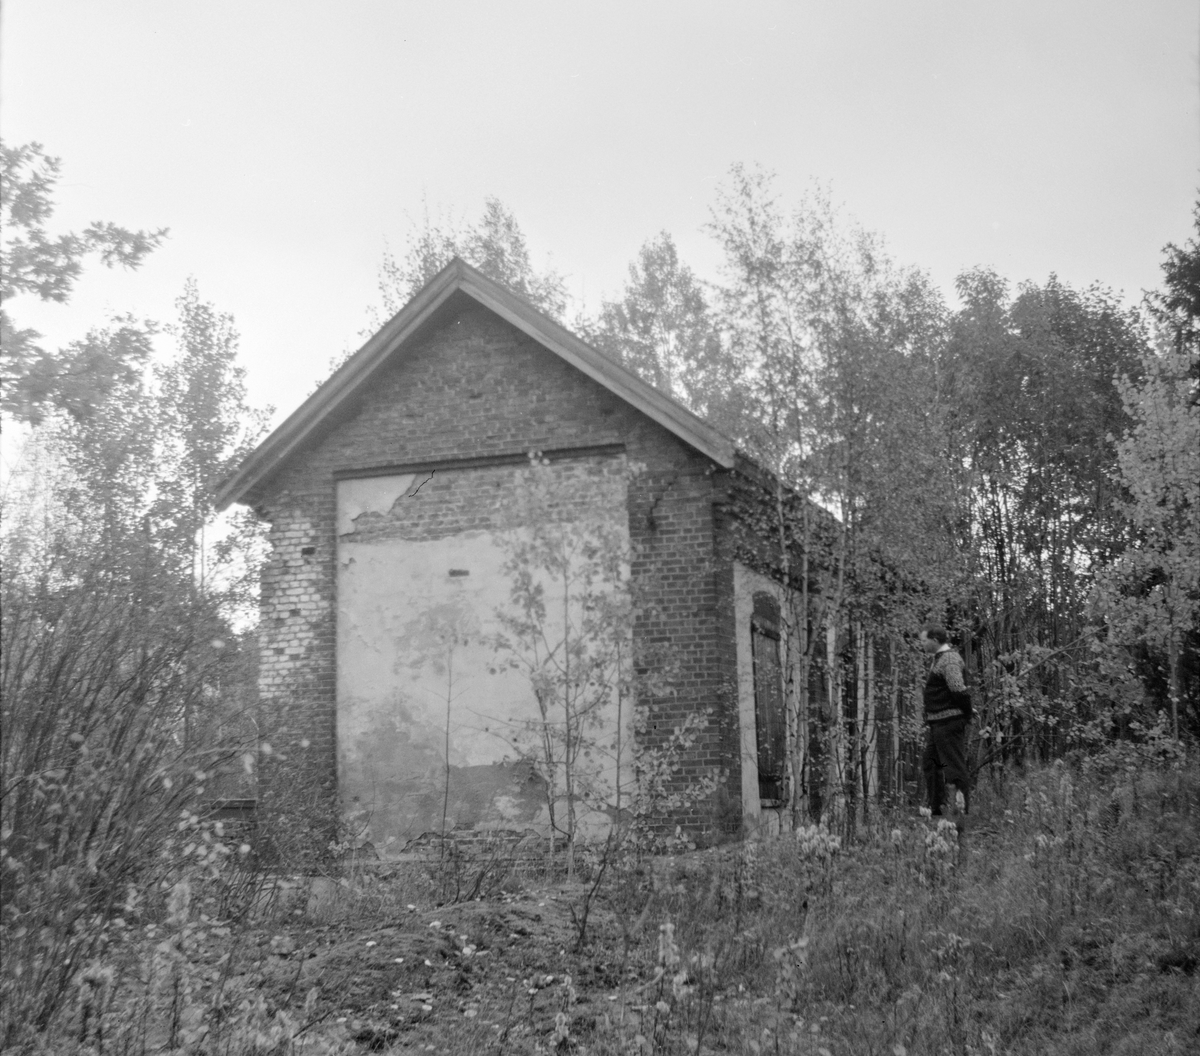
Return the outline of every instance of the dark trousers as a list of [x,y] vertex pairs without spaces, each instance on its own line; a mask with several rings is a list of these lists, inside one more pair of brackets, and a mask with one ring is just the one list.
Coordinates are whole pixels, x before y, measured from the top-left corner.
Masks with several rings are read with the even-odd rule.
[[961,717],[928,724],[926,743],[922,763],[931,812],[936,816],[941,814],[946,797],[946,784],[954,784],[963,794],[968,813],[970,801],[969,773],[966,755],[966,733],[969,719]]

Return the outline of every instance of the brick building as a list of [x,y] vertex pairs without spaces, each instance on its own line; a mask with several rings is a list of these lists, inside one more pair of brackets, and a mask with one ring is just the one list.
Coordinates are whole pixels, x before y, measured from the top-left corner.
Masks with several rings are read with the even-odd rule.
[[763,495],[763,478],[721,433],[480,273],[455,259],[263,442],[220,490],[218,504],[245,503],[270,523],[271,554],[262,578],[260,695],[262,735],[284,759],[269,782],[277,805],[297,796],[353,815],[384,858],[430,830],[545,829],[549,822],[546,768],[538,751],[538,698],[526,673],[497,652],[500,614],[512,601],[514,548],[531,532],[530,484],[553,490],[553,519],[628,547],[625,569],[641,599],[629,632],[643,668],[641,724],[634,730],[629,702],[603,701],[587,727],[595,779],[581,827],[608,823],[613,787],[631,781],[631,746],[661,746],[693,714],[693,735],[671,780],[681,785],[717,776],[719,788],[672,819],[714,839],[786,823],[783,745],[788,725],[781,641],[779,560],[764,520],[744,517],[745,495]]

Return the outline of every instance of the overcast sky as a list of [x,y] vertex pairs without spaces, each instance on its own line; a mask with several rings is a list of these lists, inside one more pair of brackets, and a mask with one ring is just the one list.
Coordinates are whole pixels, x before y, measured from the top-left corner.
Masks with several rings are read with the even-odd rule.
[[386,241],[398,246],[424,201],[474,220],[489,194],[509,205],[526,232],[537,266],[552,262],[588,306],[620,292],[627,266],[644,240],[666,228],[699,273],[715,278],[716,252],[702,231],[718,183],[734,162],[760,163],[776,172],[782,201],[796,201],[811,179],[827,182],[847,213],[885,236],[896,259],[928,270],[948,291],[959,270],[984,263],[1015,281],[1058,275],[1078,286],[1100,281],[1134,299],[1158,282],[1162,246],[1188,238],[1200,162],[1200,17],[1196,0],[927,0],[675,2],[414,2],[410,0],[4,0],[0,23],[0,131],[9,145],[34,140],[64,160],[55,230],[103,219],[134,227],[171,227],[171,240],[136,273],[90,272],[69,309],[14,302],[16,319],[63,343],[113,311],[132,311],[167,321],[187,275],[195,275],[203,297],[236,316],[253,399],[290,413],[334,356],[360,343]]

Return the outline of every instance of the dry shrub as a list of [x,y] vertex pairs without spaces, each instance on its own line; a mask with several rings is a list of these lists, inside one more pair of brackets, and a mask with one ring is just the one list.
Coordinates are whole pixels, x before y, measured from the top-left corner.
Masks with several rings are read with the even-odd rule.
[[227,657],[213,643],[211,624],[190,597],[166,592],[152,576],[118,585],[98,571],[85,569],[77,575],[5,580],[0,683],[4,736],[0,798],[0,865],[3,869],[0,922],[5,951],[0,977],[0,1043],[10,1044],[20,1030],[46,1030],[89,965],[101,957],[112,936],[131,921],[161,911],[165,893],[181,876],[213,869],[227,850],[201,822],[204,783],[233,750],[211,738],[215,686]]

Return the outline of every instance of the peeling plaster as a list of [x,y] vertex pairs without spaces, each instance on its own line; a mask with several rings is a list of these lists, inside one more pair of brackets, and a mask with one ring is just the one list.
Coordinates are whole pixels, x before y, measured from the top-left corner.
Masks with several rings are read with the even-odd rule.
[[348,479],[337,482],[337,533],[339,537],[355,532],[355,521],[365,513],[387,514],[397,501],[415,486],[418,491],[424,480],[418,482],[415,474]]
[[[359,815],[376,850],[385,858],[425,832],[441,832],[444,805],[447,829],[549,829],[546,784],[537,767],[538,752],[529,731],[540,715],[526,675],[498,663],[493,641],[501,629],[495,613],[508,604],[510,587],[503,568],[512,538],[526,533],[505,514],[502,527],[461,531],[434,538],[402,538],[407,502],[422,485],[426,474],[339,481],[338,489],[337,618],[337,699],[338,783],[344,812]],[[603,516],[627,533],[628,518],[623,476],[615,474],[588,483],[586,517]],[[595,735],[599,741],[616,736],[616,702]],[[603,812],[588,817],[580,804],[584,830],[609,825]],[[611,764],[599,784],[613,786],[617,775]],[[438,502],[422,493],[419,503]],[[449,759],[445,749],[449,721]]]

